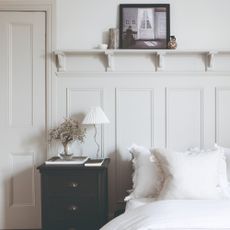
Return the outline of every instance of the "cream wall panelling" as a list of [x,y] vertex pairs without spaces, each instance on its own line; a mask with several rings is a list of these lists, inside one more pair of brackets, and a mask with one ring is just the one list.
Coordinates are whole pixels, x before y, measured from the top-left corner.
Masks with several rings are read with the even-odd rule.
[[182,72],[180,71],[202,72],[219,71],[221,72],[230,70],[228,66],[222,64],[230,61],[230,50],[157,50],[152,50],[150,49],[142,50],[108,49],[108,50],[92,49],[88,50],[56,50],[55,52],[57,63],[57,72],[69,72],[73,71],[92,72],[96,71],[99,72],[121,72],[125,71],[154,72],[166,72],[174,71]]
[[228,145],[229,141],[229,139],[227,136],[229,132],[230,128],[230,118],[229,120],[230,114],[229,106],[230,98],[230,87],[217,87],[215,90],[216,110],[216,129],[215,138],[216,142],[222,145]]
[[[75,73],[63,72],[56,76],[57,87],[55,100],[57,100],[56,117],[58,123],[66,115],[75,116],[80,122],[91,105],[101,105],[112,123],[102,126],[102,135],[98,136],[98,141],[101,142],[103,152],[102,155],[110,157],[111,161],[109,172],[109,182],[110,212],[113,213],[115,209],[121,205],[126,194],[126,190],[130,189],[132,169],[131,166],[131,157],[127,149],[132,143],[140,144],[149,147],[153,146],[160,147],[167,147],[178,150],[185,150],[193,146],[211,148],[216,141],[221,144],[230,147],[228,131],[230,126],[229,122],[230,78],[226,76],[219,75],[219,73],[213,73],[210,76],[205,74],[190,75],[188,74],[180,75],[169,73],[163,74],[158,77],[152,77],[152,74],[140,73],[131,74],[121,73],[115,75],[111,72],[106,73],[104,76],[100,73]],[[85,145],[77,145],[73,146],[73,152],[87,154],[94,157],[95,148],[90,128],[87,136]]]
[[[120,49],[112,50],[89,49],[85,50],[56,50],[54,53],[56,57],[56,67],[54,105],[55,119],[57,123],[66,115],[75,117],[81,122],[89,106],[101,105],[112,123],[101,127],[101,134],[98,139],[102,146],[101,155],[111,157],[109,172],[109,195],[110,205],[109,209],[111,214],[123,204],[124,198],[127,194],[127,190],[131,188],[131,177],[132,173],[131,158],[127,148],[133,143],[147,146],[166,147],[178,150],[185,150],[191,147],[212,148],[216,141],[230,147],[228,131],[230,123],[227,115],[230,113],[229,99],[230,79],[230,50],[124,50]],[[72,152],[94,156],[95,148],[90,128],[84,145],[74,145]],[[57,152],[50,152],[51,155]]]
[[127,174],[127,169],[131,170],[130,158],[131,156],[128,151],[128,147],[135,142],[141,144],[145,146],[154,146],[154,89],[142,88],[117,88],[115,92],[116,94],[116,141],[116,156],[118,161],[116,166],[117,192],[120,202],[122,202],[122,197],[126,196],[126,192],[122,189],[127,186],[131,187],[131,183],[130,177],[123,176]]
[[204,126],[203,122],[204,118],[204,111],[203,88],[166,88],[166,103],[165,101],[166,108],[166,122],[165,120],[166,128],[166,141],[165,146],[170,149],[186,149],[190,146],[196,146],[200,148],[204,148]]

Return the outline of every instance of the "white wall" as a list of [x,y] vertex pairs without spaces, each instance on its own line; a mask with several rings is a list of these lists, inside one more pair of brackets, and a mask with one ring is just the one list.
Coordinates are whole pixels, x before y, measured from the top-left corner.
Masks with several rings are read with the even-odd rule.
[[[230,127],[229,121],[224,116],[225,112],[222,111],[223,103],[229,100],[230,81],[229,77],[229,54],[221,54],[215,60],[213,72],[206,73],[204,64],[208,61],[206,55],[169,55],[165,60],[165,70],[160,73],[155,73],[157,60],[155,56],[147,55],[123,54],[114,56],[115,68],[115,73],[105,72],[107,61],[104,55],[80,55],[75,53],[75,55],[69,54],[66,58],[66,72],[56,73],[53,96],[55,121],[59,121],[66,115],[75,115],[82,120],[82,114],[86,112],[90,106],[97,104],[102,106],[109,118],[111,123],[100,130],[99,140],[101,144],[104,155],[111,158],[109,177],[109,190],[110,212],[112,213],[123,199],[127,189],[131,186],[131,178],[130,155],[126,148],[134,142],[148,146],[153,145],[179,149],[185,149],[195,145],[209,147],[216,141],[226,146],[230,146],[226,130]],[[230,7],[230,0],[145,0],[56,0],[56,16],[57,20],[56,29],[57,35],[56,40],[58,49],[82,49],[93,48],[107,39],[107,32],[110,27],[118,27],[119,23],[118,12],[119,3],[171,3],[171,33],[177,37],[178,43],[178,49],[230,49],[230,29],[229,25],[230,17],[229,11]],[[95,146],[92,140],[93,132],[89,131],[86,144],[81,148],[76,147],[75,152],[93,153]],[[189,131],[184,134],[184,126]]]
[[119,19],[118,16],[118,5],[121,3],[169,3],[171,7],[171,33],[177,37],[178,43],[178,48],[185,49],[230,49],[230,29],[229,25],[230,17],[229,11],[230,7],[230,0],[167,0],[169,1],[161,0],[108,0],[56,0],[57,4],[57,48],[62,49],[93,48],[107,39],[106,34],[109,28],[118,26]]
[[[164,69],[158,68],[158,61],[152,52],[145,54],[139,52],[135,53],[114,53],[114,67],[113,72],[106,72],[107,61],[104,53],[65,53],[66,67],[64,71],[57,72],[53,79],[54,83],[53,100],[53,118],[58,123],[66,116],[72,116],[81,122],[84,116],[91,106],[100,105],[104,110],[110,121],[110,124],[99,127],[98,140],[101,147],[100,155],[111,158],[109,170],[109,202],[111,215],[120,206],[127,192],[131,187],[131,156],[128,151],[128,147],[133,143],[141,144],[147,147],[166,147],[170,149],[183,150],[197,146],[201,148],[212,148],[215,142],[226,147],[230,147],[229,135],[230,123],[229,117],[230,113],[230,52],[217,53],[214,58],[213,68],[208,68],[207,54],[203,52],[188,52],[182,53],[178,51],[164,55]],[[87,137],[85,143],[79,146],[76,142],[72,147],[72,151],[76,154],[82,154],[95,157],[96,148],[93,138],[93,128],[87,130]],[[58,151],[54,150],[48,154],[57,155]]]

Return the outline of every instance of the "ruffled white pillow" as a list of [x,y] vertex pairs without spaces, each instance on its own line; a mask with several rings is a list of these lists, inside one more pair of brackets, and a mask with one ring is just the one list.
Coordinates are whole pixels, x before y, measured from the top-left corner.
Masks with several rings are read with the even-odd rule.
[[133,189],[132,189],[130,194],[125,199],[125,201],[127,201],[134,198],[147,198],[154,197],[158,196],[162,186],[163,179],[163,175],[157,161],[153,162],[153,159],[151,162],[150,159],[151,155],[150,150],[142,146],[139,146],[135,144],[133,144],[129,149],[130,153],[132,154],[132,158],[133,170],[134,170],[132,179],[133,183]]
[[[220,186],[223,193],[226,198],[230,198],[230,186],[229,182],[230,174],[230,149],[225,148],[217,145],[218,144],[215,144],[213,150],[217,150],[223,153],[224,153],[224,157],[220,159],[222,159],[220,163],[221,163],[220,174]],[[205,152],[210,151],[212,150],[202,150],[197,147],[193,148],[190,148],[189,151],[198,153],[201,152]]]
[[[197,152],[193,151],[181,152],[175,152],[163,149],[155,149],[151,151],[151,152],[159,161],[165,176],[164,184],[158,199],[215,199],[228,198],[228,196],[223,192],[222,187],[224,183],[227,183],[227,181],[223,182],[223,170],[225,158],[223,151],[218,149],[211,151],[205,151]],[[225,168],[225,175],[226,173],[226,166]]]
[[228,181],[230,181],[230,148],[227,148],[217,145],[218,144],[214,145],[218,148],[222,149],[223,153],[224,152],[226,160],[227,169],[227,173]]

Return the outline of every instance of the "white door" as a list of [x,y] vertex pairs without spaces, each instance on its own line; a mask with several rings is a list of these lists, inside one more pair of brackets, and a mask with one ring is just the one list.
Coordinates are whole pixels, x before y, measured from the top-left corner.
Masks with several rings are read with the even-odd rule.
[[41,224],[40,209],[40,194],[39,175],[35,167],[44,160],[46,153],[45,135],[46,131],[45,92],[45,12],[0,12],[0,229],[26,229],[39,228]]

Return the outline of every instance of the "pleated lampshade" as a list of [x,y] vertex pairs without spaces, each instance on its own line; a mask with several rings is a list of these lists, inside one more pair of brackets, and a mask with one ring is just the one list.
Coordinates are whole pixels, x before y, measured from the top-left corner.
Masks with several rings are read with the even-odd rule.
[[96,106],[98,107],[91,107],[90,111],[87,113],[83,121],[82,120],[82,124],[101,124],[110,123],[109,119],[107,117],[101,108],[102,107]]

